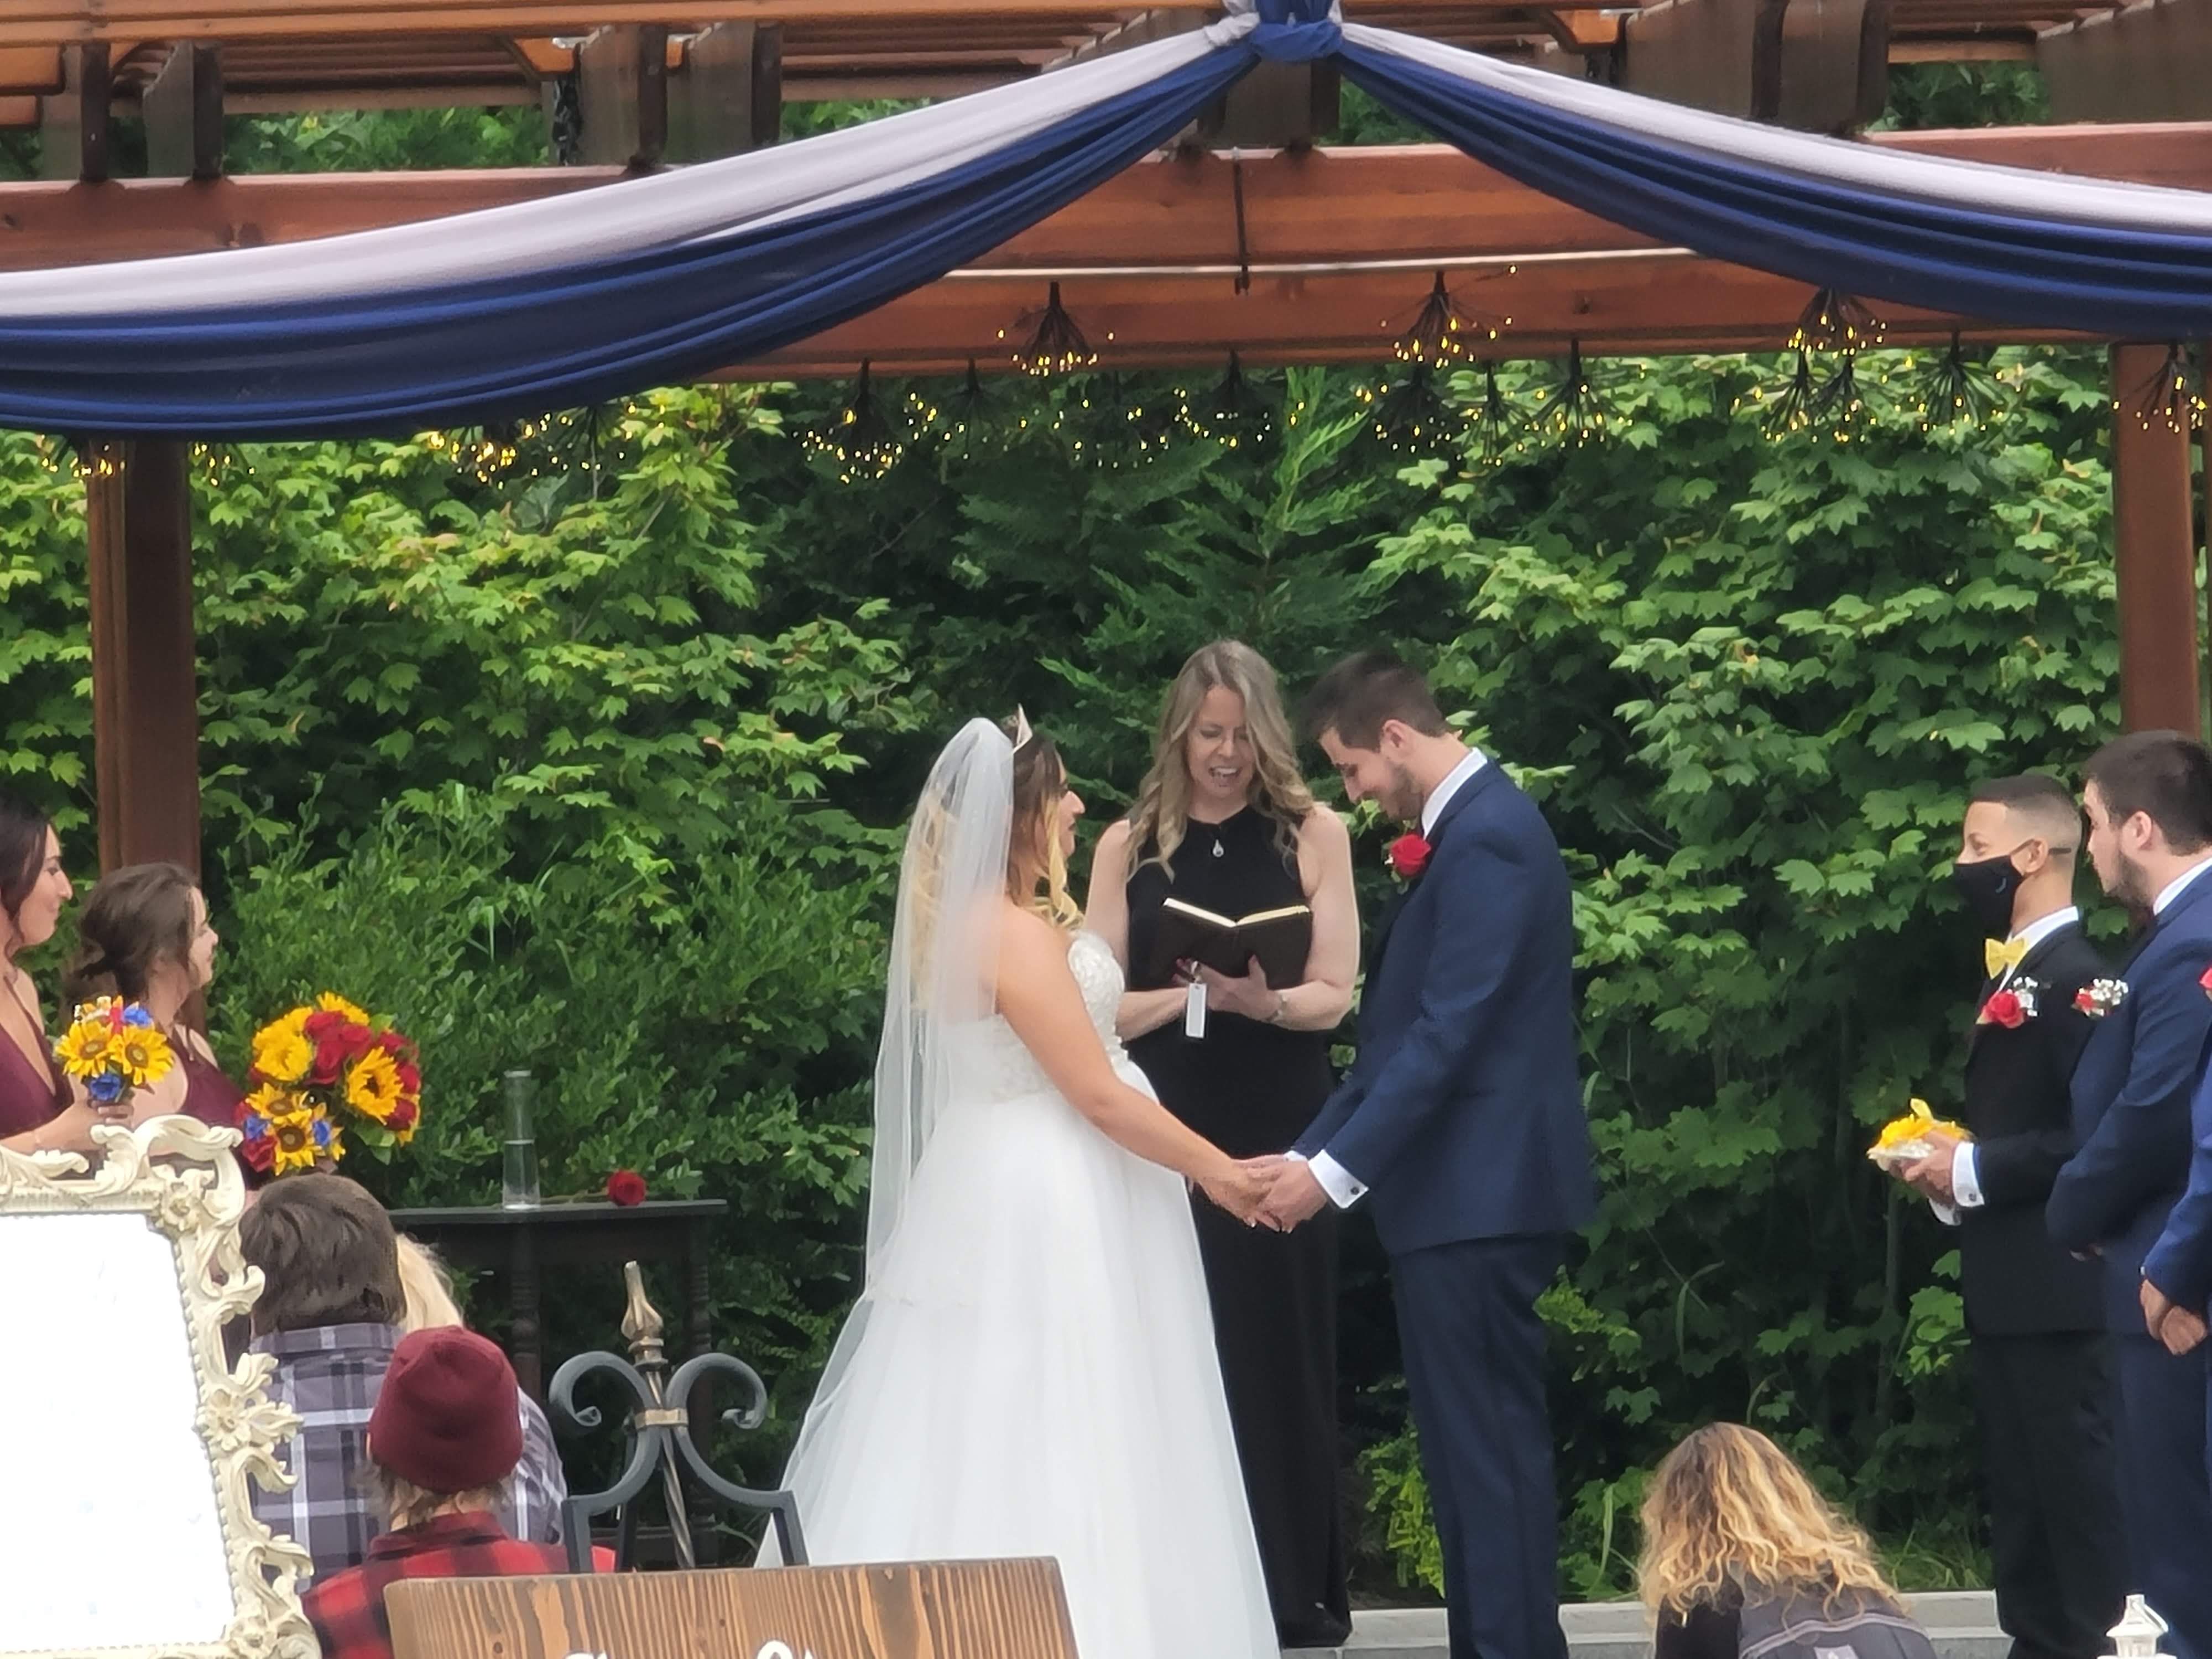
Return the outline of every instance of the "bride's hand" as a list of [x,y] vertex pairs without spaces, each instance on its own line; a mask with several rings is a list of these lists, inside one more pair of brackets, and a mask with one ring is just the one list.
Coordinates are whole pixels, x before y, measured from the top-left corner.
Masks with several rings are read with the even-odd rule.
[[1261,1211],[1273,1186],[1272,1173],[1262,1164],[1231,1162],[1218,1173],[1201,1179],[1199,1183],[1212,1202],[1250,1226],[1264,1224]]

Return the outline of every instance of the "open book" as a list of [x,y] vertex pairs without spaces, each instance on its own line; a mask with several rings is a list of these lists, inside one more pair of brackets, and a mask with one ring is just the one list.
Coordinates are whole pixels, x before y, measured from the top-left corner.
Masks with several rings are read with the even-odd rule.
[[1255,957],[1260,961],[1270,987],[1284,988],[1304,982],[1311,945],[1313,917],[1310,908],[1302,903],[1230,919],[1170,896],[1164,901],[1146,969],[1147,983],[1171,983],[1178,961],[1194,960],[1229,975],[1243,976]]

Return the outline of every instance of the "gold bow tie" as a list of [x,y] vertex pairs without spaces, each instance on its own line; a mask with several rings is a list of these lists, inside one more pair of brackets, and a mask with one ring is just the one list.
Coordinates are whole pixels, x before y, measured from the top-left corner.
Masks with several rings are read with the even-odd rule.
[[2028,944],[2023,938],[2005,942],[1985,939],[1984,945],[1985,968],[1988,976],[1994,978],[2009,969],[2017,968],[2028,951]]

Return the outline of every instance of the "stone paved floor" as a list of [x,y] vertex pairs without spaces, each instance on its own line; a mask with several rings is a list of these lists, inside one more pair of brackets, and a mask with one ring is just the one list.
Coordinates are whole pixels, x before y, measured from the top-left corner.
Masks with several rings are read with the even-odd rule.
[[[1341,1650],[1297,1650],[1294,1659],[1443,1659],[1446,1650],[1444,1616],[1441,1609],[1390,1609],[1355,1613],[1352,1640]],[[2010,1644],[1996,1626],[1993,1599],[1986,1591],[1931,1593],[1908,1597],[1916,1614],[1929,1631],[1941,1659],[2006,1659]],[[1568,1635],[1571,1659],[1647,1659],[1650,1649],[1641,1609],[1632,1602],[1570,1605],[1561,1609],[1561,1622]]]

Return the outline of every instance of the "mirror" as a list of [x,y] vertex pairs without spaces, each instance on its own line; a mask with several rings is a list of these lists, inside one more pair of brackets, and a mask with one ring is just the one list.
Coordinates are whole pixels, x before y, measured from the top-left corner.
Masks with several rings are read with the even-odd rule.
[[253,1518],[248,1482],[282,1486],[272,1450],[297,1425],[262,1391],[270,1360],[248,1353],[233,1368],[225,1363],[222,1328],[252,1304],[261,1282],[240,1255],[236,1230],[246,1193],[230,1148],[237,1134],[174,1116],[94,1133],[106,1155],[95,1170],[73,1153],[0,1154],[0,1410],[9,1502],[0,1505],[0,1577],[8,1611],[0,1620],[0,1656],[102,1654],[127,1659],[313,1659],[317,1650],[295,1590],[307,1557]]

